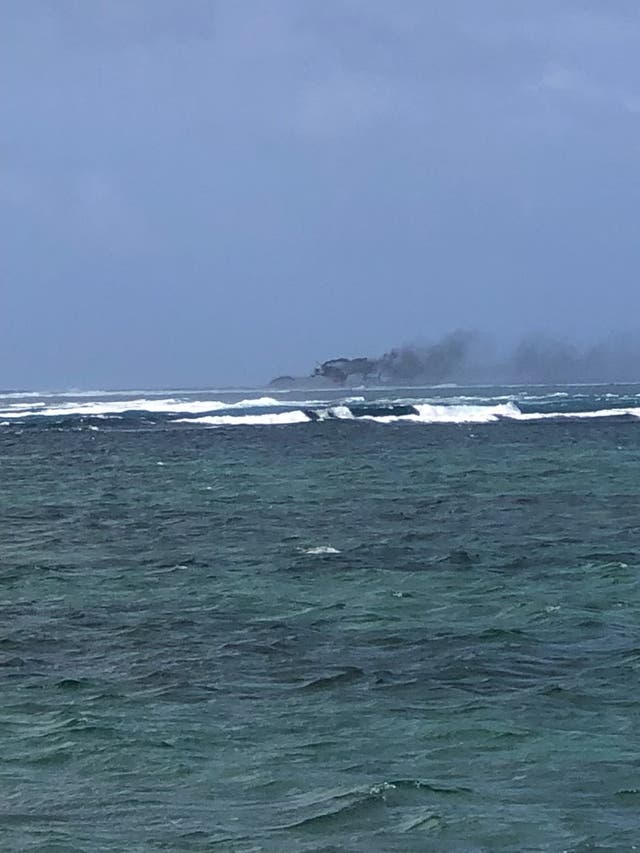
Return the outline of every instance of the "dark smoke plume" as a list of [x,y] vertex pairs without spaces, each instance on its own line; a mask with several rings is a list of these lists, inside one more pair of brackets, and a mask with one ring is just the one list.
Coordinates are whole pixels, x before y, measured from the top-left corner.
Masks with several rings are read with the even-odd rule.
[[313,375],[340,385],[376,384],[403,385],[454,383],[556,384],[614,382],[640,382],[640,341],[631,337],[611,339],[587,347],[541,335],[527,337],[505,354],[498,355],[489,340],[476,332],[455,331],[432,345],[408,345],[393,349],[378,358],[338,358],[319,364]]
[[452,381],[452,377],[464,375],[468,369],[471,353],[478,337],[471,333],[458,331],[445,336],[442,340],[431,346],[405,346],[385,354],[377,361],[379,375],[382,381],[392,383],[438,382]]

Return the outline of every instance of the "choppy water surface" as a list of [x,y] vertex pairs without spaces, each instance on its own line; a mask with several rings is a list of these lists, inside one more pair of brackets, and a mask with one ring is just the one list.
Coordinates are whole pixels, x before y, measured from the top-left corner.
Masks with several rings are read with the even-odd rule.
[[[0,849],[11,851],[381,851],[628,851],[640,845],[640,716],[639,663],[640,422],[635,413],[640,387],[586,389],[508,389],[352,392],[355,397],[294,392],[265,402],[261,395],[188,393],[0,398],[0,687]],[[383,406],[413,406],[418,414],[389,411]],[[296,412],[305,419],[263,418]]]

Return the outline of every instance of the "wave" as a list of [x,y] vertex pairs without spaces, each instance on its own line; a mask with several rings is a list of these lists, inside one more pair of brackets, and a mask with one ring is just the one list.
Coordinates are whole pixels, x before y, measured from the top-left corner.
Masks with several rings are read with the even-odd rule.
[[15,391],[10,392],[4,392],[0,393],[0,399],[28,399],[41,397],[42,396],[47,396],[41,392]]
[[306,555],[313,556],[318,556],[337,555],[341,553],[340,551],[332,546],[317,546],[303,549],[302,548],[302,552]]
[[[514,403],[510,402],[493,406],[479,405],[445,405],[419,404],[414,406],[416,414],[400,415],[401,419],[425,424],[438,423],[488,423],[497,421],[503,418],[514,418],[522,414]],[[398,421],[398,416],[392,414],[387,416],[370,417],[378,423],[390,423]]]
[[522,414],[513,403],[496,406],[435,406],[427,404],[419,404],[414,406],[400,405],[376,406],[353,406],[339,405],[322,409],[308,409],[277,413],[238,415],[223,415],[176,419],[173,423],[198,424],[212,426],[257,425],[271,425],[331,421],[367,421],[381,424],[398,423],[487,423],[510,417],[516,418]]
[[338,420],[362,420],[385,424],[401,422],[414,423],[489,423],[503,418],[518,417],[521,413],[515,404],[508,403],[495,406],[481,405],[436,405],[425,403],[386,403],[357,406],[336,406],[323,409],[305,409],[304,413],[311,421]]
[[49,406],[43,402],[11,404],[6,410],[0,411],[0,418],[23,418],[31,415],[51,417],[79,416],[88,417],[111,415],[121,415],[129,412],[158,414],[205,413],[223,410],[280,407],[288,404],[271,397],[260,397],[240,400],[236,402],[228,402],[217,400],[182,400],[174,398],[162,399],[152,399],[144,398],[131,400],[101,401],[82,403],[72,402]]
[[149,415],[157,417],[157,422],[209,427],[283,425],[331,421],[385,424],[487,424],[503,421],[573,420],[607,418],[640,418],[638,400],[625,396],[611,402],[601,394],[554,392],[545,397],[523,392],[517,395],[498,393],[494,396],[471,395],[467,392],[447,398],[390,397],[367,395],[295,400],[269,396],[255,396],[237,400],[238,392],[225,399],[200,399],[186,392],[172,396],[154,397],[152,392],[133,398],[90,400],[83,398],[71,400],[6,400],[0,407],[0,424],[5,425],[33,420],[78,418],[120,421]]
[[[76,390],[54,391],[38,391],[34,390],[28,391],[4,391],[0,392],[0,400],[9,399],[59,399],[70,398],[74,399],[81,398],[121,397],[124,395],[131,395],[143,393],[154,393],[147,390],[139,389],[141,390],[128,389],[119,391],[109,390]],[[168,389],[158,393],[158,396],[168,393]]]
[[289,412],[271,413],[248,415],[231,415],[207,416],[196,418],[186,418],[176,419],[173,423],[191,424],[213,426],[249,426],[272,425],[288,425],[300,423],[307,423],[311,420],[300,409]]
[[557,419],[571,419],[625,417],[629,417],[640,418],[640,407],[633,407],[629,408],[615,408],[576,412],[575,411],[563,412],[549,412],[519,413],[516,419],[521,421],[534,420]]
[[[354,411],[354,407],[337,406],[319,410],[304,410],[256,415],[227,415],[179,419],[173,423],[198,424],[213,426],[256,425],[276,425],[331,421],[358,422],[363,421],[381,424],[488,424],[503,421],[539,421],[553,419],[573,419],[619,417],[640,417],[640,408],[624,409],[611,409],[582,412],[543,412],[523,413],[513,402],[496,406],[436,406],[428,404],[420,404],[410,407],[405,406],[387,407],[393,411],[385,414],[367,414],[364,407]],[[370,407],[375,411],[380,407]]]
[[10,404],[10,410],[11,412],[15,411],[24,413],[29,414],[31,410],[38,409],[46,407],[46,403],[40,402],[33,402],[31,403],[14,403]]

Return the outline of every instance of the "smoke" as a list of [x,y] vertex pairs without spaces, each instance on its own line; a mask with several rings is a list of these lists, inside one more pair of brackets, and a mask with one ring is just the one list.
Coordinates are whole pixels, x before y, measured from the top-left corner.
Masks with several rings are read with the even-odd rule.
[[471,332],[457,331],[446,336],[440,341],[430,346],[404,346],[384,354],[377,363],[380,380],[387,382],[415,382],[420,381],[437,383],[452,380],[452,378],[464,375],[468,370],[472,352],[479,339],[477,335]]
[[527,383],[550,383],[629,382],[640,382],[640,341],[629,337],[615,337],[582,347],[572,342],[540,336],[528,338],[520,342],[506,361],[504,372],[509,381]]
[[368,384],[377,382],[396,385],[455,383],[556,384],[614,382],[640,382],[640,339],[617,336],[587,346],[541,334],[530,336],[501,352],[489,338],[477,332],[454,331],[432,345],[406,345],[391,350],[378,358],[340,359],[327,362],[317,368],[315,373],[340,384],[357,384],[359,379]]

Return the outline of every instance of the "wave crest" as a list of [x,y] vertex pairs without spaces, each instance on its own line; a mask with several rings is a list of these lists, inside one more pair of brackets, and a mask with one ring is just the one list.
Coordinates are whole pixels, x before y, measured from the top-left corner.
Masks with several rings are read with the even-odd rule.
[[308,423],[310,419],[301,410],[295,410],[290,412],[270,413],[250,415],[231,415],[207,416],[196,418],[185,418],[177,419],[172,423],[194,424],[212,426],[242,426],[277,425],[289,425],[299,423]]

